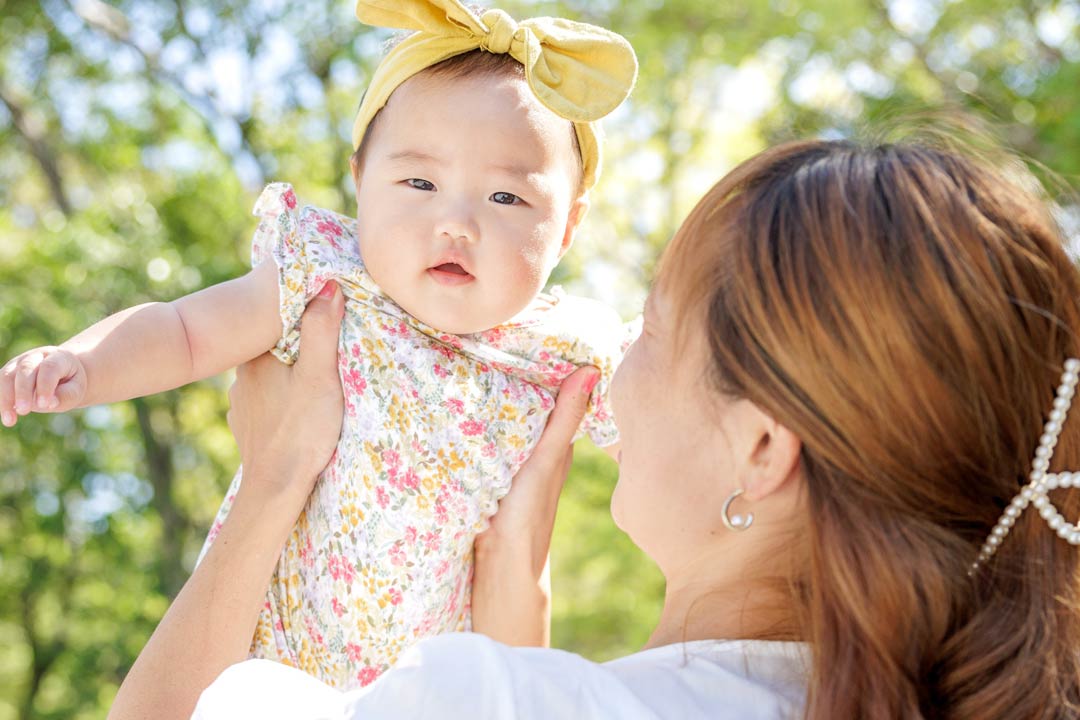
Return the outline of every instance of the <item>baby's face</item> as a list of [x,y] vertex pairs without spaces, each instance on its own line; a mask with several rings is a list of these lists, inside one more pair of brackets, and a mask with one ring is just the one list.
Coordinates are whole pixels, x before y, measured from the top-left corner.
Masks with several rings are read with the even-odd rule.
[[357,184],[358,233],[362,258],[374,281],[407,312],[439,330],[457,334],[479,332],[509,320],[527,306],[544,285],[552,269],[568,247],[588,201],[577,196],[580,173],[569,122],[540,105],[522,79],[507,76],[433,77],[422,73],[401,84],[383,108],[371,132],[361,165],[352,167]]

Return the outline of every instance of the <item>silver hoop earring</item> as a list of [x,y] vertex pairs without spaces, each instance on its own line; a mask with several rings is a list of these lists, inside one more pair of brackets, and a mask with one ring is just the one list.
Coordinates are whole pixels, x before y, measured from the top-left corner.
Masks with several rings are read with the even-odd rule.
[[729,510],[733,501],[745,491],[740,488],[736,488],[728,497],[725,501],[722,507],[722,520],[726,528],[733,531],[744,531],[750,527],[754,519],[754,514],[748,513],[745,517],[739,514],[733,516],[729,516]]

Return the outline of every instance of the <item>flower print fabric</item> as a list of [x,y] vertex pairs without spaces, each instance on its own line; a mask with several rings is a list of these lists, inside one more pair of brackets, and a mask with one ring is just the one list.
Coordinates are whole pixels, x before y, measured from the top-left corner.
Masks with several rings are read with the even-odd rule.
[[[254,237],[253,264],[272,258],[278,266],[283,335],[273,352],[285,362],[294,362],[299,350],[299,320],[308,301],[331,279],[339,283],[347,300],[339,347],[339,367],[345,394],[345,419],[337,450],[315,487],[286,544],[269,587],[252,644],[252,655],[293,665],[335,687],[346,689],[369,684],[394,662],[399,654],[423,637],[468,628],[473,538],[482,531],[542,432],[561,382],[579,366],[594,365],[602,371],[582,427],[599,446],[618,441],[606,397],[612,374],[637,326],[624,325],[612,310],[596,302],[556,292],[538,296],[527,309],[507,323],[481,333],[461,336],[442,333],[410,316],[380,290],[363,266],[352,219],[320,208],[299,207],[291,186],[273,183],[263,192],[254,211],[262,219]],[[208,548],[228,511],[242,477],[238,472],[206,540]]]

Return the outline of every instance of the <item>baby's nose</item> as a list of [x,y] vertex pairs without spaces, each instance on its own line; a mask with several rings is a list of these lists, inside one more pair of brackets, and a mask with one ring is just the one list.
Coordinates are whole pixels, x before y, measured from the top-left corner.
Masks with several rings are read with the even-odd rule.
[[439,236],[446,239],[457,242],[469,243],[476,242],[481,235],[474,214],[462,203],[448,208],[439,219],[436,229]]

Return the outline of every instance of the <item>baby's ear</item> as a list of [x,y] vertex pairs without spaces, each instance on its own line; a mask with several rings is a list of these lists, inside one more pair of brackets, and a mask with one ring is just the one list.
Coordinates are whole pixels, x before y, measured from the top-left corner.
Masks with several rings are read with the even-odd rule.
[[588,193],[583,193],[574,200],[571,206],[568,214],[567,223],[558,256],[560,259],[569,249],[573,243],[574,237],[590,206]]
[[349,162],[352,176],[354,181],[354,185],[358,187],[359,179],[360,163],[359,152],[354,152],[350,157]]

